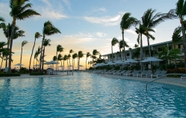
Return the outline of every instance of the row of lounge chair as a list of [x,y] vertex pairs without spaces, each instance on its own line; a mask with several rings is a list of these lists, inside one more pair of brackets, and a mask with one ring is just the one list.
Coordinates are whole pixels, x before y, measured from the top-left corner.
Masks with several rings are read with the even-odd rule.
[[142,72],[139,70],[107,70],[109,71],[105,70],[94,70],[89,72],[100,74],[110,74],[114,75],[127,76],[139,77],[154,78],[158,78],[166,76],[167,71],[163,70],[158,70],[154,73],[151,72],[151,70],[143,70]]

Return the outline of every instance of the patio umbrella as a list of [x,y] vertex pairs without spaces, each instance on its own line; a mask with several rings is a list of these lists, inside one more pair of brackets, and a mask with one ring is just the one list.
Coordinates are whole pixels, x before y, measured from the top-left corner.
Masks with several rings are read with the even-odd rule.
[[19,66],[17,67],[24,66],[24,65],[19,63],[14,65],[15,66]]
[[161,59],[154,57],[148,57],[147,59],[140,61],[143,62],[154,62],[163,61]]
[[41,66],[38,64],[33,65],[36,67]]
[[132,59],[128,59],[124,62],[127,63],[138,63],[138,61]]
[[59,64],[59,62],[53,61],[54,60],[44,63],[46,64]]
[[115,66],[116,65],[124,64],[124,62],[120,60],[119,60],[115,62]]
[[113,65],[116,64],[110,61],[105,65]]

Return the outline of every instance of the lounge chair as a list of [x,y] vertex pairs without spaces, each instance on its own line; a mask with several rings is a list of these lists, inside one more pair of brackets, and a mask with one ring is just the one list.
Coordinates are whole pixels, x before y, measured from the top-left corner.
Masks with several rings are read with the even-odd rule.
[[184,79],[185,77],[186,79],[186,74],[182,74],[184,75],[181,75],[180,80]]
[[151,70],[145,70],[141,72],[140,76],[143,77],[143,76],[147,77],[147,75],[151,74]]
[[127,70],[123,70],[114,74],[117,75],[121,75],[125,73],[126,71]]
[[159,71],[161,72],[157,74],[152,77],[158,78],[166,76],[167,71],[163,70],[161,71]]
[[121,75],[123,75],[127,76],[128,75],[131,73],[131,70],[128,70]]
[[130,74],[135,77],[136,75],[136,78],[139,73],[140,75],[140,70],[135,70]]
[[156,75],[160,74],[162,72],[159,70],[158,69],[155,73],[150,75],[151,78],[156,77]]

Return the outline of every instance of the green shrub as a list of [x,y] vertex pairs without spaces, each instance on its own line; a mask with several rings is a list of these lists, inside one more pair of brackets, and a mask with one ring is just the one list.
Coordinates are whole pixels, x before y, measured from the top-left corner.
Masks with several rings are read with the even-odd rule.
[[30,75],[45,75],[45,73],[41,72],[31,72]]
[[0,73],[0,77],[4,77],[15,76],[20,76],[20,73]]

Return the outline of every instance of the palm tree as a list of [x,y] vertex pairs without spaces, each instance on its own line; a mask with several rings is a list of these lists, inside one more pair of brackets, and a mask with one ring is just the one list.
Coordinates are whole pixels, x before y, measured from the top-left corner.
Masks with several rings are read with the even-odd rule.
[[154,40],[155,38],[150,34],[148,33],[152,31],[152,32],[156,32],[151,28],[153,28],[159,24],[164,21],[164,20],[170,18],[166,15],[168,14],[156,13],[155,15],[156,10],[148,9],[144,14],[142,17],[142,23],[145,28],[145,34],[147,38],[147,42],[149,50],[149,55],[151,58],[151,52],[149,38],[152,38]]
[[42,69],[44,62],[44,56],[43,51],[44,53],[44,49],[43,46],[44,48],[43,44],[44,46],[45,37],[48,36],[53,35],[57,33],[62,33],[49,21],[48,21],[44,23],[43,31],[43,35],[42,40],[41,47],[40,62],[40,70],[43,70],[43,67]]
[[83,52],[82,51],[78,51],[77,58],[78,56],[78,69],[79,71],[80,64],[80,60],[83,56]]
[[[68,56],[66,55],[64,55],[63,60],[63,70],[64,68],[64,63],[67,59],[68,60]],[[68,61],[67,62],[67,67],[68,65]]]
[[[48,46],[52,45],[50,44],[51,41],[50,39],[45,39],[43,43],[43,54],[44,56],[43,56],[43,60],[44,60],[44,57],[45,57],[45,49]],[[42,65],[42,71],[44,66],[44,63],[43,63],[43,65]],[[43,61],[44,62],[44,61]]]
[[[5,36],[7,39],[7,48],[11,49],[10,48],[10,39],[11,35],[12,25],[8,24],[7,26],[5,23],[2,23],[3,32]],[[22,30],[18,30],[20,29],[16,26],[15,25],[13,37],[14,40],[18,38],[19,37],[23,37],[24,35],[24,31]],[[7,55],[6,60],[5,67],[7,67],[8,56],[10,55]]]
[[73,70],[74,70],[75,60],[77,57],[78,56],[77,53],[74,53],[72,56],[73,61],[72,66],[73,66]]
[[[60,45],[57,45],[56,50],[56,60],[58,63],[58,58],[57,58],[59,54],[57,53],[60,52],[61,53],[62,52],[64,48]],[[56,64],[56,70],[58,65],[59,64]]]
[[[124,31],[128,29],[133,25],[139,24],[138,23],[139,21],[135,18],[130,16],[132,15],[129,13],[125,13],[122,18],[122,19],[120,23],[120,27],[122,31],[122,37],[123,43],[125,41],[124,38]],[[126,61],[125,47],[126,46],[123,47],[124,53],[124,58]]]
[[38,32],[36,32],[35,35],[34,44],[33,45],[31,54],[29,64],[29,71],[31,66],[32,56],[34,51],[36,40],[36,39],[41,37],[41,34]]
[[3,23],[0,23],[0,28],[4,27],[1,25],[4,25],[3,21],[4,22],[5,21],[1,16],[0,18],[0,22],[1,22]]
[[0,42],[0,58],[2,59],[0,69],[1,70],[3,62],[5,56],[5,52],[7,52],[7,47],[5,50],[4,46],[8,45],[4,42]]
[[163,47],[163,49],[160,53],[159,51],[159,55],[158,55],[160,59],[163,59],[166,63],[167,64],[168,64],[168,60],[174,60],[178,58],[180,58],[180,56],[179,56],[181,53],[179,49],[175,49],[169,50],[167,46]]
[[114,37],[111,42],[111,46],[112,58],[112,63],[113,61],[113,55],[114,57],[113,52],[113,46],[117,44],[118,43],[118,39]]
[[[70,48],[69,54],[71,55],[74,51],[71,49]],[[71,56],[70,55],[70,57],[71,57]],[[72,63],[72,60],[71,61]],[[71,63],[70,64],[71,66]]]
[[23,42],[22,40],[21,47],[20,60],[20,70],[22,66],[22,59],[23,47],[28,43],[25,39]]
[[10,14],[13,19],[12,22],[12,27],[10,41],[10,45],[9,60],[9,73],[11,73],[11,67],[12,55],[13,39],[14,35],[14,31],[16,24],[16,20],[25,20],[23,19],[28,18],[35,15],[41,15],[35,11],[31,9],[30,9],[32,5],[31,3],[26,3],[30,0],[10,0],[10,7],[11,9]]
[[182,38],[181,33],[181,27],[180,26],[176,28],[175,29],[173,33],[172,38],[173,48],[175,49],[176,44],[180,42],[181,42]]
[[90,52],[87,52],[86,55],[86,61],[85,62],[86,68],[87,70],[87,65],[88,57],[92,56],[91,55]]
[[62,62],[63,58],[61,54],[58,54],[57,61],[58,59],[61,63],[61,68],[62,66]]
[[119,43],[119,47],[120,55],[119,53],[120,57],[121,61],[122,60],[121,51],[123,47],[129,47],[129,46],[125,40],[123,43],[123,40],[120,40]]
[[[41,52],[41,48],[39,46],[38,48],[34,55],[34,59],[36,60],[36,66],[38,61],[39,61],[38,57]],[[34,66],[34,62],[33,60],[33,64]]]
[[139,28],[136,28],[136,32],[138,35],[137,42],[140,43],[140,60],[141,72],[142,70],[142,62],[141,62],[143,58],[143,44],[142,35],[145,34],[145,27],[143,25],[139,24]]
[[185,30],[186,20],[185,22],[184,17],[186,14],[186,1],[184,0],[178,0],[177,5],[176,3],[176,8],[175,9],[171,9],[169,12],[169,14],[170,12],[173,18],[178,17],[180,21],[182,34],[182,38],[184,50],[184,60],[185,64],[184,62],[185,65],[184,65],[186,69],[186,43]]

